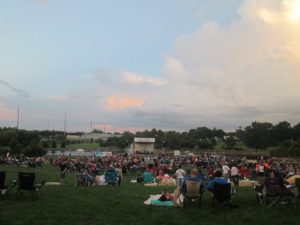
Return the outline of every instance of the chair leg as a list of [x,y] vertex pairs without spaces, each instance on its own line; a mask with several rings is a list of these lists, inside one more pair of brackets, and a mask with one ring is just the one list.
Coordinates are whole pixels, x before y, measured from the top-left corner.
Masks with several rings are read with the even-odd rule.
[[276,205],[281,198],[280,196],[278,197],[277,197],[272,200],[270,201],[272,201],[268,206],[268,208],[273,207],[271,206]]

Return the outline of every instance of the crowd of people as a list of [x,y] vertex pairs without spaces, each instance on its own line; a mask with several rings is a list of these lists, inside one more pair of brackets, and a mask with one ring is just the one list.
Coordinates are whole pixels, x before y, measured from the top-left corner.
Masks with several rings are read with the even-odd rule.
[[5,154],[7,155],[0,156],[0,166],[1,164],[10,165],[16,165],[20,167],[27,167],[38,168],[44,166],[45,164],[49,164],[49,161],[44,157],[27,157],[23,155],[12,155],[9,153]]
[[[206,187],[209,191],[213,191],[214,183],[224,184],[230,182],[232,183],[232,194],[237,194],[240,180],[256,180],[255,187],[259,188],[264,185],[264,181],[266,177],[273,176],[280,177],[286,184],[290,184],[296,177],[300,177],[300,168],[295,162],[288,160],[278,160],[270,159],[266,160],[261,157],[256,160],[248,160],[244,157],[239,157],[211,154],[177,156],[165,154],[153,155],[134,155],[118,154],[110,156],[100,157],[84,157],[76,159],[64,156],[48,160],[42,157],[36,157],[30,158],[26,157],[20,158],[7,154],[0,159],[0,164],[9,164],[21,166],[35,167],[39,167],[48,164],[59,167],[59,176],[61,185],[65,185],[65,178],[69,171],[75,171],[76,175],[80,175],[85,184],[90,186],[99,184],[102,178],[98,177],[102,175],[109,169],[115,170],[117,174],[119,185],[124,176],[138,177],[136,181],[146,183],[159,182],[171,178],[175,182],[168,182],[164,185],[171,185],[174,183],[177,187],[177,192],[184,193],[186,187],[185,183],[189,180],[202,182],[199,192],[202,192]],[[146,173],[148,178],[144,178]]]

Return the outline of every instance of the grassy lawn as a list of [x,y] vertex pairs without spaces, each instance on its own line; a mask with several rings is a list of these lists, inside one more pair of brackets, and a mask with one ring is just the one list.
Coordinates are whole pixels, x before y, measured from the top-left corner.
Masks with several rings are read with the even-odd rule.
[[[133,184],[129,182],[130,177],[125,178],[119,189],[111,186],[97,187],[74,187],[74,173],[67,173],[66,186],[44,186],[39,192],[40,200],[32,200],[30,193],[24,193],[24,196],[18,199],[16,193],[16,188],[12,191],[6,200],[0,202],[0,225],[7,225],[79,225],[102,224],[107,225],[111,224],[120,225],[125,224],[132,225],[139,224],[143,225],[170,224],[199,224],[203,225],[226,224],[249,224],[253,225],[258,224],[286,225],[291,224],[299,224],[300,218],[300,208],[294,208],[294,206],[289,206],[269,208],[258,206],[255,199],[255,192],[250,188],[240,188],[238,195],[232,201],[239,206],[236,208],[213,208],[210,193],[206,191],[200,208],[173,208],[154,206],[148,206],[143,204],[150,194],[157,194],[161,192],[162,187],[145,187],[140,184]],[[45,179],[48,181],[58,182],[58,169],[54,167],[47,167],[35,169],[23,168],[18,168],[14,166],[0,166],[0,170],[5,170],[7,173],[7,180],[16,179],[18,171],[36,171],[37,183]],[[175,188],[169,187],[170,192]]]

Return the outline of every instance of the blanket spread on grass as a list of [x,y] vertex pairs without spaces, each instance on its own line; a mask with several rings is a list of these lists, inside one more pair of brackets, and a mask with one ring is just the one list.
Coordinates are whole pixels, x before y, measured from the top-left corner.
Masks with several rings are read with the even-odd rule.
[[157,194],[159,195],[150,195],[149,199],[147,199],[144,203],[144,204],[149,205],[167,206],[173,206],[173,202],[171,201],[160,201],[159,199],[161,196],[161,194]]

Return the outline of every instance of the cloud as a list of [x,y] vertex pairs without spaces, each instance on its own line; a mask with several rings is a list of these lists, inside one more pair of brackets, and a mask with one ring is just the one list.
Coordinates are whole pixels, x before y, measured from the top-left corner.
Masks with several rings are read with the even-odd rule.
[[132,107],[139,107],[143,105],[144,104],[144,100],[138,97],[132,97],[114,96],[109,96],[108,98],[107,96],[106,102],[109,109],[113,111],[117,110],[124,109]]
[[[45,117],[56,113],[62,119],[58,126],[62,127],[64,111],[70,111],[70,122],[74,128],[76,123],[89,129],[90,118],[97,120],[101,124],[109,124],[114,127],[130,127],[175,129],[179,130],[190,129],[198,126],[219,127],[225,129],[231,129],[247,125],[256,120],[261,121],[277,122],[286,120],[294,124],[300,122],[300,75],[300,31],[299,0],[244,0],[236,11],[237,16],[229,25],[221,21],[207,21],[192,33],[179,36],[174,41],[170,52],[164,54],[163,63],[160,75],[152,76],[140,74],[135,71],[125,71],[114,69],[99,70],[89,76],[90,79],[76,90],[72,90],[72,95],[61,96],[57,95],[45,100],[40,97],[36,111],[45,108],[48,112],[38,114]],[[19,90],[2,81],[1,84],[18,93]],[[75,97],[76,101],[66,101]],[[32,108],[33,103],[25,106]],[[30,98],[24,100],[34,101]],[[48,118],[43,118],[46,123]]]
[[130,72],[123,72],[122,77],[124,81],[130,84],[140,85],[141,84],[149,84],[155,86],[162,86],[166,84],[166,80],[159,79],[150,77],[146,77],[142,75]]
[[47,99],[51,100],[58,101],[62,102],[70,100],[76,100],[81,98],[77,95],[64,95],[66,96],[60,95],[54,95],[52,96],[48,96]]
[[261,20],[265,22],[270,24],[289,23],[295,23],[299,22],[300,16],[300,0],[266,0],[262,1],[254,0],[249,1],[245,1],[243,5],[241,6],[239,11],[241,16],[242,16],[243,20]]
[[[162,73],[162,78],[165,82],[163,87],[149,94],[142,108],[134,108],[130,112],[136,123],[140,120],[150,126],[170,128],[188,128],[205,125],[212,127],[219,127],[231,129],[248,124],[255,120],[275,122],[287,120],[293,123],[298,123],[300,119],[299,113],[300,85],[300,32],[300,20],[292,20],[288,17],[295,14],[293,9],[287,5],[287,1],[255,0],[248,0],[243,2],[237,12],[241,17],[226,27],[217,22],[209,21],[205,23],[196,31],[189,35],[182,35],[174,41],[172,53],[165,57]],[[134,81],[142,83],[137,77]],[[299,1],[293,1],[296,7]]]
[[[289,15],[294,15],[294,9],[287,5],[287,1],[273,0],[247,0],[242,3],[237,11],[240,17],[227,26],[215,21],[209,21],[201,25],[199,29],[190,35],[182,35],[175,40],[170,54],[165,55],[161,78],[151,78],[144,75],[126,71],[110,73],[100,73],[96,76],[99,82],[98,90],[107,94],[105,105],[115,113],[111,116],[121,116],[117,112],[127,108],[126,120],[135,125],[182,129],[205,125],[212,127],[218,127],[231,129],[248,124],[255,120],[275,122],[289,119],[293,123],[299,122],[300,118],[298,113],[300,109],[298,102],[300,98],[300,79],[299,75],[300,67],[300,32],[299,27],[300,21],[289,19]],[[123,96],[139,96],[139,98],[130,100]]]
[[22,89],[19,89],[14,87],[8,83],[4,81],[0,80],[0,84],[7,87],[12,91],[16,93],[18,96],[25,97],[30,97],[29,93],[26,91]]

